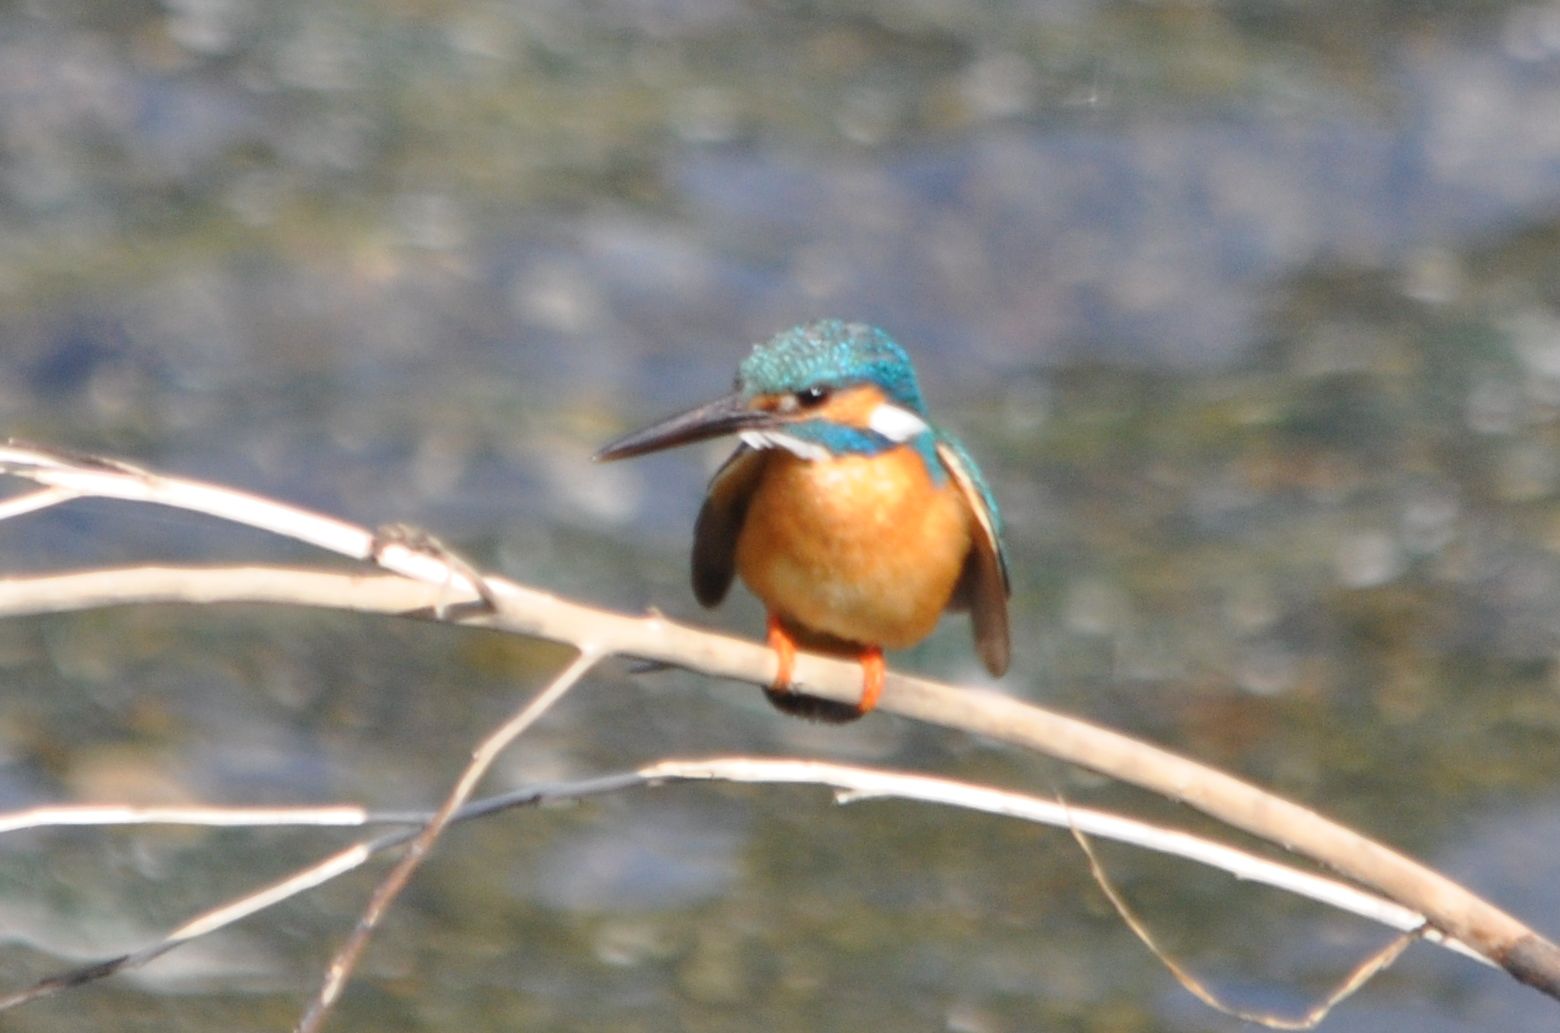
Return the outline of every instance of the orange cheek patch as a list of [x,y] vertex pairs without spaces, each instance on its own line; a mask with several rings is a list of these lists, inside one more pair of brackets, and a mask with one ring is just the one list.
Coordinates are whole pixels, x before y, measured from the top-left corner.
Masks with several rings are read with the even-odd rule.
[[790,421],[824,420],[829,422],[866,430],[874,412],[888,400],[886,394],[876,385],[865,384],[833,391],[823,403],[809,407],[798,406],[794,397],[786,394],[771,394],[755,396],[750,405],[756,410],[779,415]]

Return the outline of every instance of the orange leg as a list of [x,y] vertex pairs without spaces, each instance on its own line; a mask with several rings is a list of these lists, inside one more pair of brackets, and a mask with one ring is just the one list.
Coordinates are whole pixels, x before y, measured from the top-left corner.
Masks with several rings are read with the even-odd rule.
[[769,613],[767,623],[767,641],[770,648],[774,650],[777,656],[777,672],[774,680],[768,691],[774,694],[792,694],[794,690],[792,684],[792,675],[796,650],[795,642],[784,628],[776,615]]
[[885,678],[885,664],[881,648],[874,646],[865,650],[859,658],[863,671],[863,691],[856,708],[860,715],[865,715],[875,708],[881,696]]
[[777,670],[773,682],[767,689],[777,706],[786,711],[813,719],[837,723],[853,720],[872,711],[880,700],[885,678],[885,664],[881,648],[876,646],[865,648],[858,657],[863,671],[862,695],[855,707],[818,699],[797,693],[793,683],[793,671],[797,649],[795,640],[772,612],[767,618],[767,644],[777,655]]

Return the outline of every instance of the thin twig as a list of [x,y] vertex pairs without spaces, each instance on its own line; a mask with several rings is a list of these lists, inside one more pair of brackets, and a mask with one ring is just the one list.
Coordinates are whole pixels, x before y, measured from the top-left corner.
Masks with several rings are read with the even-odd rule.
[[[1469,947],[1424,927],[1422,915],[1339,881],[1193,835],[1107,812],[945,778],[812,760],[741,757],[664,760],[630,771],[576,781],[527,787],[465,804],[451,818],[451,823],[473,820],[513,808],[580,800],[623,791],[680,783],[807,784],[832,788],[839,804],[898,798],[971,810],[1067,829],[1184,858],[1224,870],[1237,879],[1269,885],[1419,937],[1487,965],[1491,963]],[[361,866],[372,857],[407,843],[422,830],[405,829],[356,843],[267,886],[192,917],[162,939],[133,952],[59,973],[0,1001],[0,1010],[94,980],[138,967],[194,939],[216,931]],[[369,812],[356,808],[304,808],[296,808],[301,824],[316,825],[321,815],[359,811],[362,824],[395,823],[423,826],[434,819],[434,813]],[[239,827],[249,815],[258,814],[262,828],[285,824],[286,809],[235,809],[234,816],[211,815],[213,825]],[[203,815],[222,808],[147,808],[147,819],[201,825]],[[127,808],[94,808],[106,823],[116,823]],[[67,813],[67,825],[91,824]],[[41,815],[49,809],[35,809],[24,814]]]
[[[1063,828],[1076,828],[1092,836],[1179,857],[1224,871],[1242,881],[1269,885],[1404,932],[1421,928],[1423,915],[1341,881],[1313,873],[1191,833],[1108,812],[946,778],[805,759],[744,757],[715,757],[703,759],[668,759],[631,771],[582,780],[529,787],[467,803],[451,818],[452,823],[485,816],[500,810],[546,802],[572,801],[642,786],[705,781],[744,784],[799,784],[832,787],[840,805],[883,799],[900,799],[949,806]],[[168,825],[232,828],[422,826],[434,819],[434,811],[376,811],[353,805],[270,807],[63,805],[0,813],[0,833],[39,828]],[[1491,962],[1464,945],[1429,928],[1425,938],[1487,965]],[[363,843],[376,853],[407,841],[408,835],[400,834]]]
[[1109,878],[1082,828],[1075,824],[1070,830],[1087,858],[1092,876],[1121,919],[1154,956],[1165,966],[1182,986],[1210,1008],[1240,1020],[1283,1031],[1305,1031],[1315,1029],[1339,1003],[1348,998],[1377,974],[1392,964],[1416,939],[1422,928],[1405,930],[1378,950],[1368,955],[1344,976],[1328,994],[1298,1017],[1284,1017],[1275,1013],[1243,1008],[1226,1002],[1162,947]]
[[415,812],[380,812],[353,805],[255,807],[251,806],[146,806],[123,804],[79,804],[42,806],[0,813],[0,834],[23,830],[56,827],[97,827],[127,825],[179,825],[236,828],[276,827],[359,827],[372,824],[422,824],[429,816]]
[[[177,947],[224,928],[358,868],[374,856],[403,845],[415,838],[434,815],[433,811],[415,815],[365,815],[364,824],[383,822],[418,825],[350,845],[281,879],[195,915],[157,941],[129,953],[55,974],[19,991],[0,998],[0,1011],[88,982],[141,967]],[[463,806],[453,820],[466,821],[502,810],[557,800],[576,800],[646,784],[644,778],[631,773],[576,782],[557,787],[545,786],[512,792]]]
[[349,938],[330,961],[323,984],[296,1027],[298,1033],[317,1033],[345,985],[375,928],[458,810],[462,806],[501,752],[563,697],[600,659],[600,654],[592,650],[582,651],[551,683],[481,743],[440,809],[411,843],[406,852],[378,886]]
[[999,815],[1070,830],[1188,860],[1227,872],[1239,880],[1272,886],[1398,930],[1420,932],[1425,939],[1488,965],[1493,964],[1468,946],[1425,927],[1422,914],[1340,880],[1310,872],[1188,832],[1108,812],[1023,793],[930,776],[806,760],[781,760],[736,757],[705,760],[671,760],[639,769],[645,777],[683,780],[704,779],[741,783],[826,785],[834,787],[840,804],[880,799],[906,799]]
[[56,506],[80,497],[80,493],[61,488],[46,488],[10,497],[0,501],[0,521],[39,511]]
[[477,596],[481,594],[446,558],[408,543],[382,540],[376,532],[303,508],[217,484],[157,474],[123,462],[73,454],[13,441],[0,445],[0,472],[30,480],[53,489],[54,496],[36,495],[38,509],[74,498],[97,497],[152,504],[195,512],[296,540],[355,560],[366,561],[415,580],[448,587],[455,585]]

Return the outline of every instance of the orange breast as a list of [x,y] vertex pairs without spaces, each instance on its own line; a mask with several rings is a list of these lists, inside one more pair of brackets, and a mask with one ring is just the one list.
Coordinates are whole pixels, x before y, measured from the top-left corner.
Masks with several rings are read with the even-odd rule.
[[929,635],[948,602],[971,544],[967,511],[953,483],[933,484],[918,454],[904,447],[882,455],[809,462],[779,451],[771,456],[752,498],[736,549],[737,572],[758,598],[788,623],[855,643],[902,649]]

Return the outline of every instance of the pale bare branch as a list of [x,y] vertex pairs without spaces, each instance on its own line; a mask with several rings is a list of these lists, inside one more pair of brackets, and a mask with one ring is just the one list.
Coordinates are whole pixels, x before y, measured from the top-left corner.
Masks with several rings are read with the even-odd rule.
[[0,813],[0,834],[24,830],[54,827],[94,827],[140,825],[185,825],[203,827],[253,828],[260,827],[359,827],[372,824],[419,824],[428,818],[411,812],[377,812],[353,805],[257,807],[253,806],[145,806],[125,804],[80,804],[42,806]]
[[[1256,814],[1250,822],[1229,822],[1275,842],[1306,843],[1306,829],[1317,822],[1324,831],[1338,828],[1307,811],[1297,820],[1267,813],[1268,801],[1296,808],[1243,783],[1106,730],[989,693],[891,675],[881,709],[908,711],[934,723],[984,732],[1151,787],[1170,786],[1167,794],[1221,817],[1214,805],[1203,806],[1205,775],[1224,791],[1214,801],[1228,808],[1228,782],[1235,783],[1235,811]],[[432,613],[444,594],[441,587],[385,575],[355,575],[285,568],[232,568],[132,568],[0,581],[0,617],[144,602],[224,602],[287,603],[383,614]],[[500,606],[495,613],[470,616],[462,622],[538,635],[564,642],[588,642],[600,649],[647,657],[723,677],[764,684],[772,677],[773,656],[760,645],[682,626],[659,616],[632,618],[524,590],[512,591],[507,581],[489,579]],[[851,664],[806,654],[798,658],[797,674],[813,691],[847,701],[859,690],[859,671]],[[1369,876],[1373,862],[1351,850],[1306,849],[1301,851],[1365,884],[1382,887]],[[1409,890],[1384,894],[1418,915],[1427,913],[1421,902],[1435,899],[1442,877],[1429,872],[1429,890],[1419,889],[1415,863],[1398,857],[1397,868],[1407,865]],[[1465,928],[1475,919],[1486,930],[1503,914],[1481,901],[1460,907]],[[1500,965],[1500,955],[1487,933],[1478,953]],[[1453,928],[1431,918],[1431,924],[1461,940]],[[1108,749],[1093,760],[1093,744],[1103,741]],[[1154,766],[1161,755],[1173,758],[1168,768]],[[1451,899],[1473,897],[1458,886]],[[1387,874],[1403,879],[1390,860]]]
[[[379,854],[409,842],[421,832],[421,827],[434,818],[435,812],[404,816],[363,812],[363,824],[388,823],[418,825],[348,846],[290,875],[190,918],[163,938],[138,950],[56,974],[0,999],[0,1011],[88,982],[140,967],[181,945],[219,930],[353,870]],[[643,778],[631,773],[554,786],[535,787],[468,804],[455,815],[454,821],[469,820],[502,810],[557,800],[577,800],[647,783]],[[271,827],[285,822],[266,820],[263,824]],[[318,824],[306,817],[304,824]]]
[[[451,611],[452,594],[478,604],[484,597],[443,557],[418,550],[376,550],[376,536],[338,521],[224,488],[150,474],[132,468],[12,445],[0,450],[0,468],[61,489],[177,506],[290,535],[348,555],[374,557],[382,566],[425,583],[421,590],[385,579],[295,572],[290,597],[282,575],[247,567],[248,576],[235,584],[232,571],[123,571],[97,577],[95,593],[71,596],[71,586],[52,578],[13,579],[0,584],[0,613],[70,609],[119,601],[265,601],[434,616],[450,614],[455,622],[552,639],[589,653],[638,656],[725,678],[765,685],[776,676],[775,655],[760,645],[677,624],[655,615],[639,618],[591,608],[483,574],[492,612]],[[1025,747],[1153,791],[1326,865],[1425,916],[1430,925],[1458,938],[1529,985],[1560,999],[1560,947],[1447,877],[1335,822],[1240,779],[1094,724],[994,693],[890,674],[879,710]],[[806,653],[797,658],[793,676],[808,694],[853,703],[859,694],[859,670],[855,664]],[[158,589],[137,597],[127,585]]]
[[[649,779],[707,779],[732,782],[817,784],[834,787],[841,803],[888,798],[915,800],[1026,820],[1175,856],[1228,872],[1237,879],[1272,886],[1407,933],[1424,929],[1424,915],[1340,880],[1299,869],[1192,833],[1112,813],[1022,793],[901,771],[890,771],[809,760],[781,760],[739,757],[704,760],[673,760],[639,769]],[[1486,964],[1494,964],[1465,945],[1428,928],[1423,938]]]
[[147,503],[194,512],[290,538],[355,560],[368,561],[410,578],[447,587],[454,585],[475,593],[475,588],[445,559],[400,541],[381,542],[375,533],[339,519],[243,491],[191,479],[160,475],[123,462],[74,455],[13,441],[0,445],[0,471],[47,486],[56,495],[42,503],[49,506],[73,498],[93,497]]
[[[1465,945],[1424,927],[1422,915],[1343,882],[1180,831],[1099,810],[950,779],[820,761],[748,757],[664,760],[630,771],[576,781],[532,786],[471,802],[453,813],[451,823],[469,821],[514,808],[585,799],[634,789],[695,782],[815,785],[832,789],[842,804],[891,798],[931,803],[1039,823],[1141,847],[1221,869],[1238,879],[1272,886],[1410,934],[1487,964],[1492,963]],[[226,927],[361,866],[373,857],[407,843],[423,830],[405,829],[360,841],[290,875],[190,918],[164,937],[133,952],[56,974],[0,1001],[0,1010],[143,965],[179,946]],[[341,824],[428,824],[437,813],[376,812],[345,806],[330,808],[144,808],[114,807],[37,809],[0,816],[0,821],[15,827],[35,827],[48,822],[23,823],[22,816],[43,818],[50,809],[59,812],[64,824],[207,824],[221,827]]]

